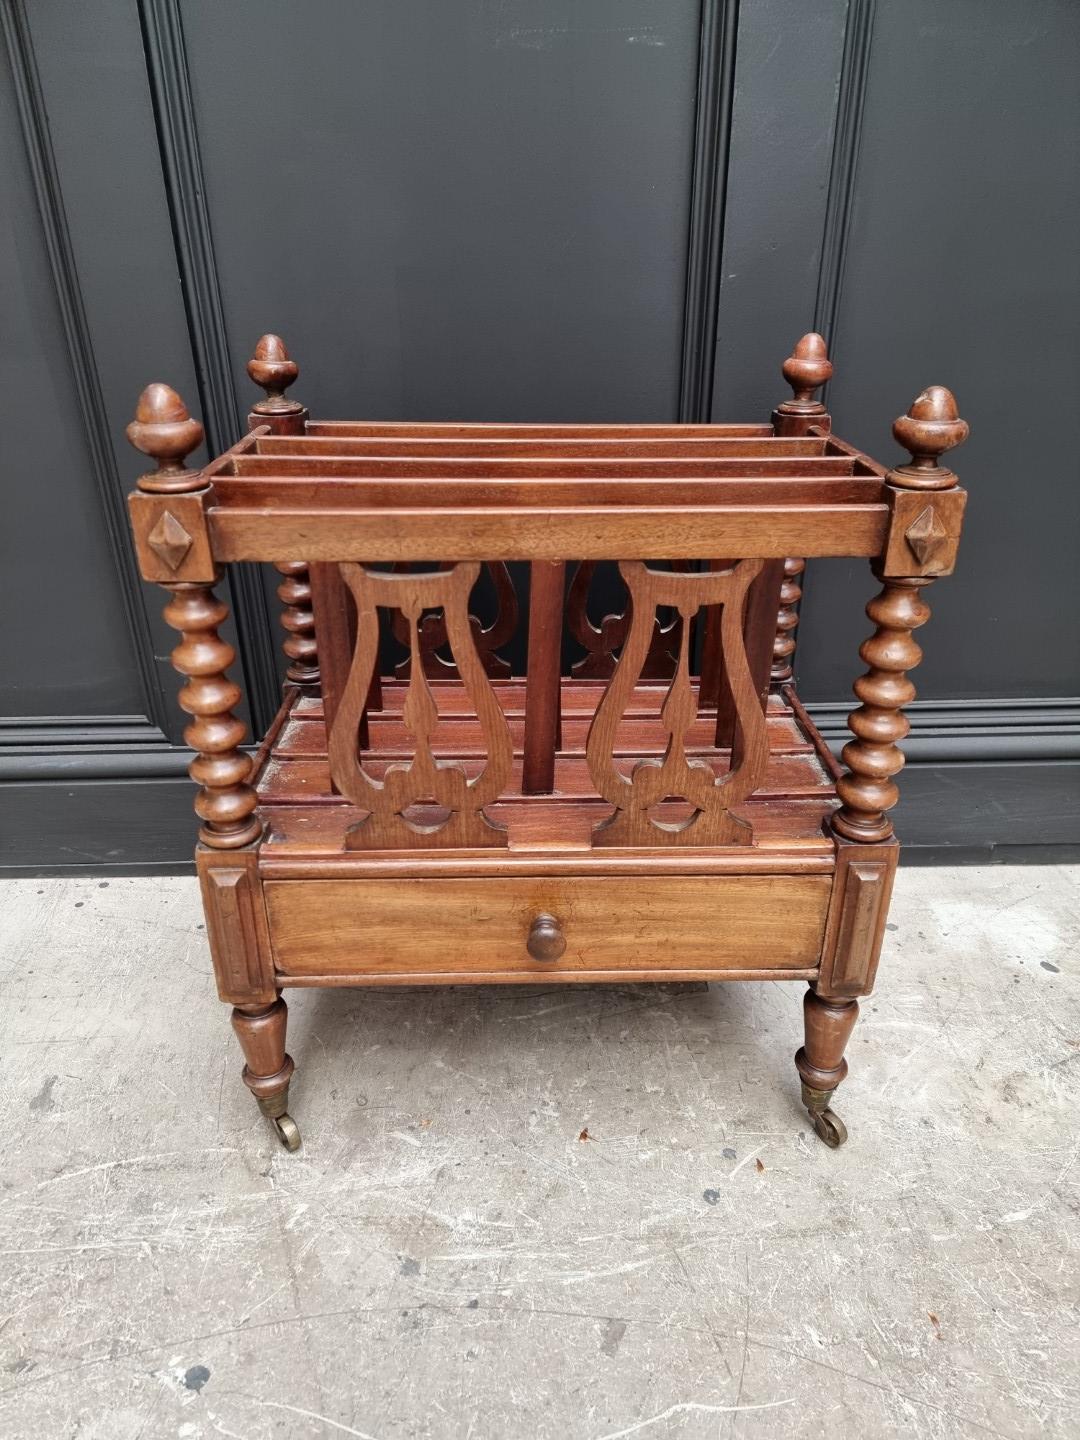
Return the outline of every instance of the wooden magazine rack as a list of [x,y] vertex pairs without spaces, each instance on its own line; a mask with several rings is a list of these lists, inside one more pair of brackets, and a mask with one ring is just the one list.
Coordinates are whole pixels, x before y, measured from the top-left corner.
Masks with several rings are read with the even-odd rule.
[[[829,1102],[846,1071],[845,1046],[876,969],[898,850],[889,817],[919,649],[911,633],[928,619],[924,588],[953,568],[966,494],[939,458],[968,434],[949,390],[928,388],[893,428],[912,460],[889,471],[831,434],[830,418],[814,395],[832,373],[821,336],[806,335],[782,369],[794,392],[763,425],[498,425],[316,422],[285,393],[299,372],[278,337],[265,336],[247,368],[267,397],[254,406],[245,439],[197,473],[184,465],[203,429],[165,384],[144,390],[128,437],[159,467],[141,478],[129,504],[142,575],[171,592],[164,616],[182,637],[171,658],[180,674],[201,828],[197,856],[216,977],[247,1061],[242,1077],[290,1150],[301,1142],[287,1108],[293,1062],[286,1052],[286,986],[788,979],[806,983],[804,1044],[795,1057],[804,1101],[819,1136],[834,1147],[847,1135]],[[823,555],[867,557],[880,581],[842,768],[834,760],[797,696],[791,676],[805,559]],[[226,564],[275,563],[289,660],[281,710],[254,755],[243,749],[232,648],[218,633],[228,609],[214,593]],[[618,608],[598,620],[592,595],[605,580]],[[508,656],[524,620],[528,636],[516,672]]]

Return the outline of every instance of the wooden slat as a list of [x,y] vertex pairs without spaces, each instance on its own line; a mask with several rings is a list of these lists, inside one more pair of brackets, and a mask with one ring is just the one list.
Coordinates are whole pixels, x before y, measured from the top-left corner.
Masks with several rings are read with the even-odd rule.
[[362,509],[381,506],[467,508],[506,504],[546,509],[578,505],[651,503],[660,497],[666,505],[685,507],[714,504],[884,503],[887,494],[877,479],[851,476],[797,476],[779,473],[773,476],[667,476],[560,476],[540,479],[502,474],[452,480],[437,476],[418,479],[340,477],[329,480],[296,475],[221,477],[214,485],[214,504],[225,508]]
[[523,774],[523,788],[526,793],[547,793],[553,789],[555,754],[561,743],[560,705],[565,565],[563,561],[533,562],[530,572],[530,588]]
[[808,475],[851,475],[855,469],[854,461],[844,456],[826,456],[817,442],[789,440],[775,442],[775,448],[764,448],[768,442],[747,442],[756,448],[745,454],[735,451],[699,458],[642,454],[624,458],[526,458],[470,456],[455,459],[438,452],[429,458],[359,455],[322,457],[301,453],[235,455],[219,473],[250,477],[369,478],[459,479],[465,481],[481,478],[562,479],[591,477],[600,478],[702,478],[753,475],[760,465],[763,473],[798,474],[800,465],[809,465]]
[[[373,859],[350,866],[343,850],[344,830],[361,816],[346,804],[267,805],[260,811],[270,828],[260,852],[260,871],[267,874],[278,861],[283,868],[309,858],[324,866],[329,858],[344,873],[361,873],[367,867],[386,874],[388,856],[398,857],[402,873],[436,872],[435,852],[370,852]],[[694,866],[693,852],[676,852],[675,848],[649,847],[632,851],[608,850],[606,866],[604,848],[588,849],[584,827],[604,813],[603,805],[583,806],[579,799],[560,803],[528,797],[492,806],[492,816],[509,828],[512,847],[517,845],[516,833],[523,826],[533,851],[518,864],[540,869],[547,847],[537,838],[534,815],[542,810],[551,835],[564,837],[575,827],[581,828],[581,846],[567,847],[553,865],[571,873],[594,867],[615,872],[637,869],[642,874],[658,873],[665,864],[680,870]],[[754,825],[754,847],[736,846],[746,857],[739,869],[752,871],[754,852],[780,851],[786,862],[817,857],[831,870],[835,855],[835,841],[823,832],[823,822],[837,805],[835,798],[770,798],[746,801],[733,811]],[[458,874],[476,874],[480,868],[493,873],[515,869],[514,857],[503,850],[444,852],[446,862],[457,858]],[[719,871],[732,852],[704,849],[697,863],[705,873]],[[775,860],[763,857],[759,868],[772,870]]]
[[[563,687],[562,708],[564,714],[593,714],[606,682],[576,678]],[[471,713],[466,693],[459,680],[431,680],[431,687],[442,716],[460,716]],[[656,716],[667,692],[668,682],[644,682],[637,687],[627,713]],[[520,716],[524,714],[526,683],[522,677],[496,680],[493,684],[505,714]],[[382,714],[400,716],[407,689],[407,681],[384,677]],[[306,722],[323,719],[323,708],[319,695],[300,694],[292,711],[293,720]],[[782,695],[770,694],[767,713],[771,722],[792,724],[793,714]]]
[[[661,753],[666,743],[666,732],[660,727],[658,706],[646,713],[629,712],[620,726],[618,754]],[[283,727],[272,750],[276,757],[312,757],[326,754],[326,730],[321,720],[293,718]],[[445,756],[481,755],[477,727],[473,716],[448,713],[440,705],[439,752]],[[370,715],[370,748],[375,754],[399,756],[411,754],[412,743],[399,709]],[[766,721],[772,752],[809,753],[815,748],[801,733],[793,717],[769,714]],[[561,753],[583,755],[593,711],[563,709]],[[690,732],[691,747],[695,753],[705,753],[712,747],[714,726],[711,714],[703,713]],[[517,752],[524,753],[525,714],[522,710],[510,711],[504,707]],[[564,697],[569,691],[569,681],[563,687]],[[603,692],[595,690],[596,699]]]
[[619,439],[679,438],[697,437],[712,438],[770,437],[774,433],[771,425],[723,424],[576,424],[445,422],[365,422],[322,420],[308,422],[306,433],[310,436],[348,437],[360,436],[441,439],[463,438],[588,439],[612,438]]
[[[260,803],[264,806],[326,804],[348,807],[348,802],[332,790],[328,760],[323,756],[307,758],[284,758],[272,756],[262,769],[259,782]],[[551,790],[543,793],[525,791],[522,782],[522,761],[519,753],[514,762],[512,776],[498,803],[503,804],[521,797],[541,806],[551,800],[574,797],[582,803],[603,808],[608,804],[598,796],[582,754],[556,756]],[[809,753],[772,756],[766,778],[755,794],[758,800],[775,797],[811,799],[831,791],[831,786],[816,755]],[[364,768],[374,779],[381,779],[388,766],[410,759],[412,749],[403,745],[395,756],[390,747],[364,756]],[[441,757],[458,761],[471,779],[483,769],[486,756],[475,752],[464,754],[443,746]],[[715,752],[704,746],[690,750],[691,757],[706,760],[718,777],[729,772],[728,752]],[[620,767],[629,772],[637,758],[646,752],[639,750],[619,754]]]
[[791,441],[772,441],[765,437],[736,440],[718,437],[629,439],[623,438],[577,439],[447,438],[441,439],[364,437],[340,438],[317,436],[270,436],[258,438],[253,454],[327,459],[336,457],[401,458],[414,457],[431,460],[462,460],[466,458],[581,461],[586,459],[617,460],[676,458],[697,459],[749,456],[763,453],[780,455],[824,455],[823,446],[793,452],[786,448]]
[[330,563],[309,564],[315,632],[319,655],[321,696],[327,727],[331,726],[346,682],[355,642],[355,611],[336,564]]
[[[781,584],[783,579],[783,560],[773,560],[764,566],[749,589],[744,617],[743,634],[753,685],[764,707],[768,699],[773,648]],[[721,749],[737,745],[734,704],[725,673],[721,670],[720,681],[717,691],[717,708],[715,742]]]
[[886,539],[889,513],[886,504],[724,505],[675,508],[657,505],[553,508],[544,513],[518,506],[460,509],[405,507],[339,510],[211,508],[208,517],[216,558],[222,562],[277,560],[303,555],[308,561],[347,560],[370,563],[404,560],[530,560],[584,557],[599,559],[700,559],[703,555],[732,554],[749,557],[784,558],[789,555],[873,556],[879,553]]
[[[698,698],[699,706],[717,707],[724,676],[721,633],[721,610],[717,607],[709,607],[697,618],[702,630],[699,691]],[[708,568],[715,571],[729,568],[734,561],[729,558],[709,560]]]

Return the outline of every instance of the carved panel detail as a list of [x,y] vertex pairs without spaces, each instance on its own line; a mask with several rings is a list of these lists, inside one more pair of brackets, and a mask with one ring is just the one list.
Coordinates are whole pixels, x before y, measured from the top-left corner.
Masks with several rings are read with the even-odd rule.
[[220,999],[236,1004],[272,1003],[277,993],[256,856],[252,851],[229,854],[199,849],[196,856],[207,922],[208,935]]
[[906,530],[905,537],[909,546],[924,570],[931,567],[933,562],[947,549],[949,542],[949,534],[938,518],[933,505],[928,505],[917,517]]
[[[568,630],[588,653],[572,665],[572,673],[579,678],[608,678],[615,672],[616,653],[625,643],[632,620],[632,600],[628,597],[622,611],[604,615],[597,626],[588,614],[588,599],[599,561],[586,560],[579,563],[572,579],[566,603],[566,621]],[[680,641],[681,617],[677,614],[665,623],[657,616],[653,616],[653,629],[642,675],[644,680],[669,678],[673,673]],[[677,561],[674,568],[681,570],[689,569],[690,561]]]
[[[593,844],[654,845],[660,843],[685,845],[748,844],[753,840],[750,824],[730,813],[730,807],[747,797],[761,781],[769,753],[764,713],[752,679],[743,636],[743,618],[748,588],[763,566],[762,560],[742,560],[726,569],[703,573],[677,573],[653,570],[641,562],[620,562],[620,571],[630,592],[632,611],[631,627],[613,676],[596,711],[588,736],[587,757],[591,777],[599,793],[617,808],[593,833]],[[718,778],[705,760],[686,757],[686,736],[696,717],[697,704],[690,676],[690,621],[704,605],[722,605],[721,647],[739,734],[738,761],[726,775]],[[669,739],[663,756],[639,760],[628,778],[621,772],[614,758],[615,735],[642,673],[651,647],[657,606],[672,606],[680,622],[678,660],[660,715]],[[672,822],[655,819],[648,812],[671,798],[690,802],[694,812],[685,819]]]
[[[487,626],[477,615],[469,614],[469,622],[484,672],[494,678],[507,678],[511,672],[511,666],[498,652],[499,648],[508,643],[516,632],[519,618],[519,606],[512,578],[506,562],[498,561],[485,564],[495,592],[495,616]],[[419,626],[419,653],[424,672],[433,678],[460,679],[457,664],[437,653],[448,645],[448,638],[444,614],[439,610],[431,610],[422,615]],[[392,630],[399,643],[409,646],[411,652],[395,666],[398,677],[409,678],[413,664],[408,621],[399,613],[393,617]],[[408,566],[404,564],[394,568],[407,571]]]
[[[329,759],[334,784],[356,805],[370,813],[347,834],[346,848],[407,848],[419,846],[505,846],[506,830],[488,819],[483,808],[496,800],[510,779],[513,755],[509,727],[480,660],[468,611],[469,596],[481,568],[474,562],[457,564],[448,570],[418,574],[385,573],[345,561],[339,568],[356,601],[357,637],[353,660],[329,736]],[[378,653],[378,606],[400,611],[407,624],[411,663],[402,716],[415,741],[415,753],[409,763],[389,765],[380,781],[365,771],[359,752],[359,728]],[[439,712],[422,662],[421,627],[425,612],[441,607],[449,647],[480,725],[488,758],[480,774],[471,778],[459,762],[436,759],[432,747]],[[416,806],[435,806],[437,814],[429,819],[416,813]]]
[[170,511],[165,510],[147,536],[147,543],[173,572],[177,571],[191,548],[194,539]]

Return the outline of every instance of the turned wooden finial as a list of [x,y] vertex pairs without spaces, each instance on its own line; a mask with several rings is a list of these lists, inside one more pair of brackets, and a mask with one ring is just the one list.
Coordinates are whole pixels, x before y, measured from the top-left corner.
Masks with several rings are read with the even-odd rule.
[[247,371],[252,380],[266,391],[266,398],[252,406],[252,413],[266,416],[296,414],[305,409],[299,402],[287,398],[284,392],[296,380],[300,368],[290,357],[283,340],[275,334],[265,334],[257,343],[252,359],[248,362]]
[[127,438],[134,447],[159,463],[157,470],[141,476],[137,483],[140,490],[152,493],[180,493],[202,488],[204,482],[200,474],[187,468],[185,459],[203,440],[203,428],[199,421],[191,417],[182,399],[172,388],[162,382],[155,382],[145,388],[139,398],[135,417],[126,430]]
[[951,488],[957,483],[955,474],[940,464],[940,455],[964,442],[970,431],[967,422],[959,418],[956,401],[951,391],[942,386],[930,386],[912,402],[907,414],[897,418],[892,427],[894,436],[900,445],[912,455],[912,463],[898,467],[889,473],[889,481],[900,488],[934,490]]
[[830,379],[833,373],[833,366],[828,357],[826,343],[820,334],[812,332],[802,337],[782,367],[784,376],[793,390],[793,399],[783,403],[777,408],[783,414],[825,414],[825,406],[814,399],[814,393]]

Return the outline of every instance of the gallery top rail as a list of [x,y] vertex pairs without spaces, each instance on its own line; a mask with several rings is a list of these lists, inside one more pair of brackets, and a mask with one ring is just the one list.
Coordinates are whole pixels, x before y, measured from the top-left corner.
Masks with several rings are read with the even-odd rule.
[[[305,407],[285,394],[299,370],[277,337],[265,336],[247,368],[267,396],[252,408],[249,434],[201,470],[188,470],[184,460],[202,441],[202,429],[173,390],[159,382],[144,391],[128,437],[159,466],[139,479],[139,494],[175,497],[174,510],[197,508],[212,563],[267,560],[362,561],[707,558],[713,556],[885,556],[892,542],[897,493],[956,486],[938,457],[967,434],[950,393],[939,386],[923,393],[893,431],[912,451],[912,464],[891,471],[832,435],[830,418],[814,394],[832,371],[819,336],[805,336],[783,368],[795,395],[774,410],[771,425],[557,425],[312,421]],[[181,515],[170,512],[171,526],[155,511],[155,523],[174,533],[185,526]]]

